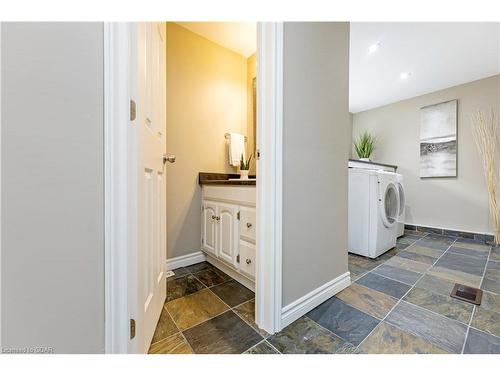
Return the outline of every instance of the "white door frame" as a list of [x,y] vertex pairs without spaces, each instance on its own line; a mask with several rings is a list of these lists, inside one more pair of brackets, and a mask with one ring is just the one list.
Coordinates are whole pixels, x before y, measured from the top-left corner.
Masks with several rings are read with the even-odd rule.
[[275,23],[258,23],[257,62],[257,145],[260,155],[258,162],[257,203],[257,251],[256,274],[256,321],[259,326],[271,334],[281,330],[282,310],[282,165],[283,103],[283,22]]
[[2,37],[1,39],[2,31],[2,22],[0,22],[0,349],[2,346],[2,331],[1,327],[2,315],[1,313],[2,309],[2,285],[1,281],[2,277],[1,274],[2,264],[1,260],[2,258],[2,241],[1,210],[2,206],[1,193],[1,188],[2,184],[1,183],[2,179],[1,166],[1,141],[2,137],[1,136],[2,132],[1,119],[2,108],[1,103],[2,103],[1,98],[1,86],[2,78],[1,80],[2,73],[1,65],[2,49]]
[[[128,290],[133,284],[128,261],[135,251],[130,235],[134,226],[133,190],[129,189],[131,159],[135,156],[130,151],[130,122],[129,117],[131,93],[130,78],[133,73],[130,58],[133,41],[131,36],[132,24],[124,23],[104,23],[104,88],[105,222],[105,353],[128,353],[134,351],[134,346],[129,337],[130,308]],[[256,266],[256,320],[260,327],[271,333],[281,330],[282,302],[281,291],[282,277],[281,273],[282,183],[283,62],[283,23],[258,23],[258,68],[257,87],[258,127],[257,144],[261,155],[258,163],[259,179],[257,185],[257,247],[267,251],[258,251]]]

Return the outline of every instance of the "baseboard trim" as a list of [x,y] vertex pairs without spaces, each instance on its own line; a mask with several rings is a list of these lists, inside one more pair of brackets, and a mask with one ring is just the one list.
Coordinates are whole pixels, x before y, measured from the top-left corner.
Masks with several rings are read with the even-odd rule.
[[206,260],[206,255],[202,251],[198,251],[190,254],[169,259],[167,259],[166,264],[166,271],[172,270],[181,267],[185,267],[194,264],[202,262]]
[[350,285],[351,285],[350,272],[347,272],[328,282],[293,302],[282,308],[281,330],[310,311],[322,303]]
[[415,224],[405,224],[405,230],[416,231],[416,232],[425,233],[437,234],[459,238],[467,239],[485,243],[491,245],[494,241],[494,235],[490,233],[484,233],[470,232],[448,228],[426,226]]

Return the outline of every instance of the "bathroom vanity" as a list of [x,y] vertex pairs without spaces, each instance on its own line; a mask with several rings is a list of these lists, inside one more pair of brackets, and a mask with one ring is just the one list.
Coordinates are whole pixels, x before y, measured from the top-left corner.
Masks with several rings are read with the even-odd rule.
[[226,174],[216,174],[200,173],[199,182],[202,188],[201,227],[201,249],[207,256],[207,261],[223,271],[250,289],[254,290],[256,254],[256,179],[240,180],[238,175]]

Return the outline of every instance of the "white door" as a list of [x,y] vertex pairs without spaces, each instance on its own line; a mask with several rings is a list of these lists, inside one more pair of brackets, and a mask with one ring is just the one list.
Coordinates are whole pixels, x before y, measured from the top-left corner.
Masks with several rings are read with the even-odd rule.
[[215,203],[207,201],[204,201],[203,205],[202,218],[202,246],[203,250],[217,257],[216,241],[217,231],[217,208]]
[[222,204],[218,204],[218,215],[217,219],[218,225],[218,255],[221,260],[223,260],[236,267],[237,265],[236,259],[238,246],[237,219],[238,206],[227,204]]
[[137,116],[132,125],[136,129],[134,145],[137,155],[137,216],[137,259],[131,266],[136,277],[136,295],[130,310],[131,318],[135,320],[135,338],[130,341],[135,352],[147,353],[166,297],[166,281],[164,269],[166,260],[166,189],[163,156],[166,150],[165,131],[166,127],[165,90],[166,86],[165,53],[165,23],[138,23],[136,30],[136,63],[137,87],[135,88]]

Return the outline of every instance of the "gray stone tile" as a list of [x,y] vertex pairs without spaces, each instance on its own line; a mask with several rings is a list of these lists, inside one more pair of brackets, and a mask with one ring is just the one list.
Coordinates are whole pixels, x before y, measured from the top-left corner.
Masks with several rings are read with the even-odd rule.
[[482,259],[468,256],[453,254],[447,252],[436,262],[435,266],[445,268],[462,272],[482,277],[486,263],[486,259]]
[[464,354],[500,354],[500,338],[477,330],[473,328],[470,328],[465,345],[464,350]]
[[379,319],[383,319],[398,301],[396,299],[386,294],[356,283],[355,283],[336,294],[336,297],[352,307],[364,312]]
[[428,256],[436,259],[440,257],[444,252],[444,250],[433,249],[431,248],[421,246],[413,245],[405,249],[407,252],[411,252],[422,255]]
[[258,327],[255,321],[255,300],[251,300],[238,306],[234,308],[234,312],[238,314],[241,318],[255,329],[262,337],[266,338],[270,336],[270,334],[264,330]]
[[500,262],[496,262],[490,260],[487,265],[486,270],[483,281],[481,287],[483,289],[500,295]]
[[406,249],[411,245],[409,244],[401,243],[397,242],[396,244],[396,248],[400,250],[404,250]]
[[212,269],[216,269],[216,267],[205,261],[203,262],[198,263],[185,267],[184,267],[187,271],[194,274],[195,273],[203,270]]
[[423,309],[403,301],[402,300],[386,318],[387,322],[397,327],[420,337],[452,353],[460,353],[464,342],[467,329],[466,325]]
[[419,337],[404,331],[384,322],[381,322],[359,347],[360,353],[373,354],[444,354],[448,352],[427,341]]
[[479,251],[487,252],[489,251],[491,246],[479,241],[463,239],[457,239],[457,240],[453,245],[453,247],[457,247]]
[[195,353],[216,354],[239,354],[244,352],[261,341],[262,337],[256,333],[253,329],[232,311],[228,311],[218,316],[182,332]]
[[500,248],[495,248],[491,250],[490,257],[490,261],[495,261],[500,262]]
[[469,323],[473,309],[473,305],[450,297],[445,295],[435,293],[425,289],[415,287],[405,296],[404,300],[413,304],[447,317],[461,322],[467,324]]
[[500,313],[500,295],[491,293],[487,291],[483,291],[483,294],[481,302],[481,307],[490,310]]
[[400,268],[419,273],[425,273],[431,266],[431,264],[419,262],[414,260],[401,257],[399,255],[392,258],[383,265],[388,265]]
[[171,278],[167,279],[167,297],[166,301],[168,302],[173,300],[196,292],[206,287],[203,284],[191,274],[185,274],[184,276],[180,276],[176,278]]
[[442,267],[433,266],[430,270],[428,270],[427,274],[441,278],[452,282],[474,287],[479,287],[481,282],[481,276],[475,275],[460,271]]
[[369,273],[360,279],[355,282],[357,283],[399,299],[412,287],[402,283],[385,277],[374,273]]
[[167,280],[175,279],[189,274],[190,272],[186,269],[183,267],[181,267],[171,271],[174,272],[174,276],[169,277]]
[[492,293],[500,294],[500,281],[495,280],[485,277],[483,280],[481,287],[483,289],[487,291],[494,292]]
[[447,252],[447,254],[453,254],[467,256],[486,261],[488,257],[489,251],[477,250],[454,246],[453,244]]
[[409,285],[413,285],[422,275],[419,273],[407,270],[392,266],[383,264],[375,270],[374,269],[373,273],[393,279]]
[[471,326],[472,326],[483,331],[494,335],[500,337],[500,313],[479,306],[474,310],[474,315],[471,322]]
[[428,255],[419,254],[414,252],[408,251],[402,251],[402,252],[398,254],[398,257],[409,259],[423,263],[430,265],[431,265],[435,262],[437,258],[428,256]]
[[212,291],[228,305],[231,307],[234,307],[241,304],[254,298],[255,294],[250,290],[245,287],[238,282],[234,280],[230,280],[230,281],[220,284],[211,288]]
[[428,247],[435,249],[442,250],[446,250],[453,242],[454,241],[449,238],[445,237],[434,237],[428,236],[426,237],[421,239],[416,242],[415,245],[419,246]]
[[231,280],[231,277],[219,270],[214,268],[212,269],[208,268],[198,272],[194,273],[194,276],[205,285],[208,287],[211,287]]
[[417,231],[425,233],[427,233],[430,235],[442,235],[443,233],[443,229],[439,228],[428,227],[424,226],[417,226]]
[[277,350],[272,347],[267,341],[262,341],[262,342],[250,349],[245,352],[245,354],[280,354]]
[[356,347],[336,336],[307,317],[302,317],[292,323],[281,331],[270,337],[268,340],[277,350],[284,354],[316,354],[339,353],[352,353]]
[[355,308],[348,305],[334,296],[307,314],[307,316],[343,339],[357,346],[373,329],[378,324],[379,320]]
[[433,275],[425,274],[417,283],[415,286],[424,289],[428,290],[435,293],[441,294],[449,297],[451,293],[456,282],[454,282],[434,276]]
[[417,241],[421,237],[410,235],[412,236],[409,235],[405,236],[404,236],[397,239],[397,243],[406,244],[412,244]]
[[162,310],[154,335],[152,339],[151,344],[153,344],[166,338],[178,332],[178,329],[165,308],[162,308]]

